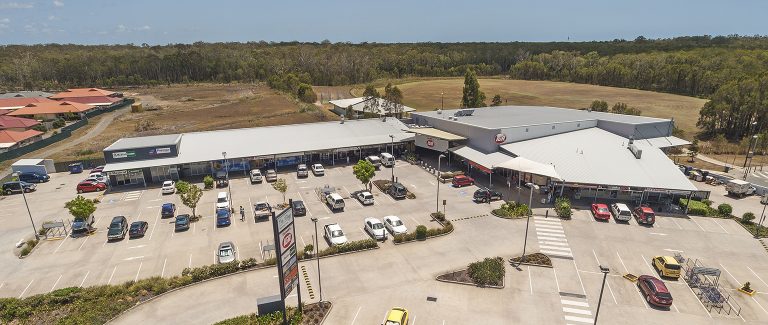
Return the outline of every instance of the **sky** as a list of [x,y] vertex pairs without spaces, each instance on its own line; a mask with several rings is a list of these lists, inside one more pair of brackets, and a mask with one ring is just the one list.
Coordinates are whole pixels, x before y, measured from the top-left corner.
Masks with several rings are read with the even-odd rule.
[[362,1],[343,0],[305,1],[207,0],[0,0],[0,44],[72,43],[77,44],[140,44],[161,45],[173,43],[253,41],[362,42],[455,42],[574,41],[633,39],[641,35],[651,39],[691,35],[768,35],[768,0],[713,1],[709,0],[648,0],[644,1],[606,0],[495,1],[491,0],[457,1],[414,0]]

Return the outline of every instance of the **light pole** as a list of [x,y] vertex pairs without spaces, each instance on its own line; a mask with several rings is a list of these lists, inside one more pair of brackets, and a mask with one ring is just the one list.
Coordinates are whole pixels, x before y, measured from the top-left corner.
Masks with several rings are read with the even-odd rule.
[[489,189],[493,188],[492,187],[492,175],[494,166],[492,165],[491,164],[489,171]]
[[766,206],[768,206],[768,205],[764,204],[764,208],[763,209],[759,220],[758,227],[756,227],[756,230],[754,236],[755,238],[759,238],[759,235],[760,229],[765,218],[765,214]]
[[534,189],[539,189],[538,185],[531,183],[526,183],[526,186],[529,186],[531,190],[530,192],[529,201],[529,206],[528,204],[529,211],[528,215],[526,218],[526,226],[524,239],[524,243],[523,252],[520,261],[517,266],[520,266],[524,261],[525,263],[525,253],[527,246],[527,238],[529,227],[530,219],[532,215],[532,210],[531,206],[532,202],[532,194]]
[[224,159],[226,175],[226,178],[228,190],[229,195],[230,211],[233,211],[233,205],[231,191],[231,187],[229,183],[230,182],[229,178],[229,174],[228,161],[226,158],[227,154],[225,150],[223,153],[222,151],[222,155]]
[[439,192],[440,176],[441,168],[440,170],[441,159],[447,157],[443,154],[438,155],[438,169],[436,175],[437,185],[437,189],[436,194],[437,192],[436,205],[436,213],[439,213]]
[[601,265],[599,267],[601,272],[603,273],[603,277],[601,289],[600,293],[597,307],[594,320],[594,324],[596,325],[597,323],[599,313],[604,289],[606,281],[607,275],[610,271],[608,267],[605,267]]
[[[757,134],[756,134],[752,136],[748,150],[748,156],[750,156],[747,168],[747,172],[749,172],[752,168],[751,166],[754,155],[754,151],[755,151],[757,146],[758,136]],[[752,153],[751,155],[749,154]]]
[[[25,192],[26,194],[26,189],[23,182],[19,181],[23,198],[33,229],[33,232],[37,241],[39,241],[39,236],[36,230],[36,229],[27,200],[26,199]],[[18,178],[19,174],[20,173],[16,172],[12,174],[12,176]]]
[[445,109],[444,108],[444,92],[441,92],[441,110]]
[[[749,158],[750,148],[751,150],[752,144],[750,141],[747,152],[745,156],[745,160],[744,163],[743,168],[746,168],[747,166],[747,162]],[[756,120],[755,122],[752,122],[747,135],[749,137],[751,137],[751,134],[754,128],[757,124]]]
[[[393,158],[394,156],[394,135],[389,135],[389,136],[391,139],[391,148]],[[394,184],[395,180],[394,173],[395,166],[393,163],[393,166],[391,167],[391,171],[392,177],[391,175],[391,180]]]
[[[317,263],[318,280],[319,296],[319,302],[321,303],[323,302],[322,295],[322,288],[320,272],[319,248],[317,223],[318,221],[317,217],[312,217],[311,220],[314,224],[315,230],[315,256]],[[320,304],[321,308],[322,308],[323,304]]]

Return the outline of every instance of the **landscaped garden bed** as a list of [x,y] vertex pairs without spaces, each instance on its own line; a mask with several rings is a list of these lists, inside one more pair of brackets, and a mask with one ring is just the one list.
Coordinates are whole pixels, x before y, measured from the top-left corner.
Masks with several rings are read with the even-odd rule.
[[503,203],[500,208],[492,210],[493,215],[501,218],[510,219],[521,218],[527,216],[529,213],[529,208],[527,204],[519,204],[514,201],[508,201]]
[[[371,182],[381,191],[386,194],[388,194],[388,189],[392,186],[393,182],[389,180],[375,180]],[[416,195],[406,188],[406,198],[409,199],[415,199]]]
[[509,260],[514,264],[519,263],[523,265],[537,266],[546,267],[552,267],[552,263],[550,258],[544,254],[540,253],[536,253],[532,254],[526,255],[525,256],[524,262],[520,263],[523,259],[520,257],[516,257]]
[[430,213],[430,215],[439,225],[439,227],[431,228],[427,228],[426,226],[422,225],[417,226],[416,231],[403,234],[399,234],[392,237],[395,244],[399,244],[419,240],[425,240],[431,237],[436,237],[446,235],[450,233],[454,230],[454,226],[450,221],[446,219],[442,212]]
[[500,288],[504,288],[505,267],[503,258],[499,257],[493,258],[486,258],[482,261],[475,262],[469,264],[467,269],[450,272],[437,276],[436,280],[444,282],[464,284],[473,285],[483,287]]
[[[317,325],[322,324],[326,316],[330,311],[332,306],[330,302],[323,302],[304,305],[300,314],[297,308],[288,306],[287,310],[289,323],[293,325]],[[239,316],[215,323],[215,325],[282,325],[282,312],[271,313],[273,314],[259,315],[253,314]]]

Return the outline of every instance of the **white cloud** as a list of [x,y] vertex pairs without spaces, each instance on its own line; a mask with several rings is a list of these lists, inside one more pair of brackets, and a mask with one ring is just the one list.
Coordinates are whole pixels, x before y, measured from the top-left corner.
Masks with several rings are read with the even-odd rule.
[[10,2],[4,2],[0,3],[0,9],[30,9],[34,7],[35,6],[31,3]]
[[53,0],[53,5],[57,7],[62,7],[64,6],[64,2],[61,0]]
[[116,31],[116,32],[120,33],[125,32],[129,29],[124,25],[121,24],[117,26]]
[[6,23],[4,24],[10,23],[10,19],[8,18],[0,18],[0,23]]
[[57,17],[53,15],[49,15],[51,16],[48,16],[48,20],[51,21],[53,21],[57,19]]
[[138,31],[147,31],[151,29],[150,26],[146,25],[143,26],[135,29]]
[[131,27],[121,24],[120,24],[116,26],[115,32],[117,33],[134,32],[143,31],[147,31],[151,30],[151,27],[147,25],[144,25],[140,27]]

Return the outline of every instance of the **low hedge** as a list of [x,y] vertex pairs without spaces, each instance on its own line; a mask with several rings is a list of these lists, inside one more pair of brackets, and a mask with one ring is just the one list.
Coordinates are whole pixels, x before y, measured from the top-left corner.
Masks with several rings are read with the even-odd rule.
[[319,257],[321,257],[338,254],[356,251],[370,249],[378,247],[377,241],[373,239],[362,239],[364,240],[352,241],[345,244],[334,246],[329,247],[319,252]]
[[[281,311],[276,312],[263,315],[257,315],[254,313],[247,315],[243,315],[221,321],[213,324],[216,325],[283,325],[283,315]],[[294,325],[302,324],[302,314],[298,312],[298,309],[294,307],[287,307],[287,312],[289,324]]]
[[492,210],[494,214],[500,217],[507,218],[517,218],[522,217],[528,215],[530,210],[527,204],[519,204],[514,201],[508,201],[503,203],[500,208]]
[[[417,228],[417,232],[408,232],[404,234],[399,234],[394,236],[393,239],[394,243],[400,243],[412,241],[417,240],[423,240],[428,238],[445,234],[453,231],[453,224],[449,221],[444,221],[445,226],[441,227],[432,228],[426,229],[426,227],[420,224]],[[419,239],[418,233],[419,227],[424,227],[426,230],[425,236]]]
[[486,258],[482,261],[475,262],[468,265],[468,273],[470,277],[476,285],[486,286],[485,285],[499,286],[503,285],[503,280],[505,273],[505,264],[503,258],[499,257],[493,258]]

